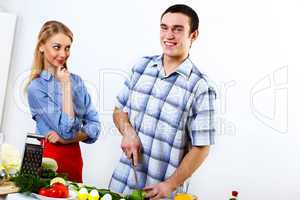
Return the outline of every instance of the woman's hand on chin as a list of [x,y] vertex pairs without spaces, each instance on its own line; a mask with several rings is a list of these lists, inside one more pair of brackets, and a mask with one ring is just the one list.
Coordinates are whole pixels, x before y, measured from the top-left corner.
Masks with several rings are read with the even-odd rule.
[[67,68],[63,66],[59,66],[56,72],[56,78],[61,82],[67,83],[70,82],[70,73],[67,69]]

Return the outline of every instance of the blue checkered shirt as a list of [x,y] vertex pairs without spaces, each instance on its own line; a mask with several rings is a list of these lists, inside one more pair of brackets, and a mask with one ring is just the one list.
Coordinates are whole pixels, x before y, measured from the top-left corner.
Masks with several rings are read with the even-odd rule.
[[[202,73],[201,74],[197,68],[188,57],[179,67],[175,72],[166,77],[162,63],[162,56],[154,56],[152,57],[143,57],[133,68],[129,80],[126,80],[122,89],[116,99],[116,107],[123,111],[128,113],[129,119],[132,126],[136,131],[142,143],[142,161],[137,167],[138,184],[136,185],[133,171],[130,160],[123,154],[112,176],[109,187],[113,191],[126,194],[130,194],[134,188],[142,188],[146,186],[164,181],[173,174],[176,169],[191,146],[202,146],[214,144],[215,122],[214,124],[215,103],[216,93]],[[187,183],[177,188],[177,192],[187,192]]]

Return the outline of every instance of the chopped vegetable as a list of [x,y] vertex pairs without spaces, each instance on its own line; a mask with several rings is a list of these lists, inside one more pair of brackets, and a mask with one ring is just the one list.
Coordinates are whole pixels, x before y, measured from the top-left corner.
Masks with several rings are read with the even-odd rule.
[[52,184],[50,188],[52,188],[56,189],[57,192],[56,196],[60,198],[67,198],[69,195],[69,191],[67,186],[61,183],[55,182],[57,183]]
[[106,194],[100,199],[103,200],[112,200],[112,196],[110,194]]
[[81,188],[78,192],[78,200],[87,200],[89,195],[88,190],[87,189],[83,187],[84,188]]
[[69,195],[68,188],[64,185],[60,183],[56,183],[54,184],[49,188],[42,188],[39,190],[39,194],[44,196],[58,198],[67,198]]
[[100,197],[102,197],[106,194],[110,194],[112,196],[112,200],[119,200],[124,197],[119,194],[113,192],[108,189],[100,189],[93,186],[90,186],[77,183],[71,182],[69,182],[69,188],[71,188],[73,190],[78,191],[83,187],[87,189],[88,191],[89,192],[94,189],[98,191]]
[[146,193],[142,190],[133,190],[130,196],[129,197],[130,200],[144,200]]
[[64,185],[66,185],[66,183],[65,179],[64,179],[60,177],[56,177],[54,178],[50,181],[50,185],[52,185],[56,183],[60,183]]
[[58,167],[57,163],[54,159],[46,157],[43,157],[42,160],[42,165],[41,165],[43,169],[49,169],[55,172],[57,171]]
[[94,189],[90,191],[89,195],[88,200],[98,200],[100,196],[99,195],[98,191],[95,189]]

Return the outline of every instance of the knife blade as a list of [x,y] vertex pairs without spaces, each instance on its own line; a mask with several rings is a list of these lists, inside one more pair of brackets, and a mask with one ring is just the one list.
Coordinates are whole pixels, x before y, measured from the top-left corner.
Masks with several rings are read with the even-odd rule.
[[131,156],[131,165],[133,170],[135,183],[135,188],[138,188],[138,181],[136,168],[134,164],[133,153]]

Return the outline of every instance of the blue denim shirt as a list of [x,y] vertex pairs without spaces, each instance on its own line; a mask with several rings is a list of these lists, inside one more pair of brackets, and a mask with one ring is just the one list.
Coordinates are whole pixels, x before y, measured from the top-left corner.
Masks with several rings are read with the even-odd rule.
[[89,143],[94,143],[97,139],[100,133],[101,127],[99,120],[99,115],[94,106],[92,105],[91,98],[81,78],[75,74],[71,74],[72,92],[73,102],[75,117],[72,118],[62,111],[62,95],[60,82],[50,73],[44,70],[39,77],[33,80],[28,87],[28,100],[33,119],[36,121],[36,131],[38,134],[45,135],[52,130],[58,133],[63,139],[72,139],[78,131],[83,131],[88,135],[88,139],[82,142]]

